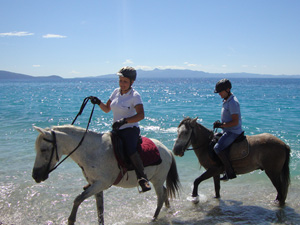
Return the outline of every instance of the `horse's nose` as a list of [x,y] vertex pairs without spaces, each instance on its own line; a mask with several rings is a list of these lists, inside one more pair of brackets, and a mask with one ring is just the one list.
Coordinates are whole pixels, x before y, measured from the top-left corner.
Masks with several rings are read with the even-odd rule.
[[178,144],[174,144],[173,150],[172,150],[175,155],[177,156],[181,156],[182,152],[182,150]]
[[46,180],[48,178],[48,174],[47,173],[43,173],[41,169],[37,168],[34,168],[32,174],[33,179],[38,183],[40,183],[42,181]]

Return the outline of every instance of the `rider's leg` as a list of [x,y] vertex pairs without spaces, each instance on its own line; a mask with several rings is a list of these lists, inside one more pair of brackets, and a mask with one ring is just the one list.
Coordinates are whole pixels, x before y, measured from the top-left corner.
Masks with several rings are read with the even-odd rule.
[[130,159],[134,167],[138,180],[140,187],[141,185],[142,191],[143,192],[145,192],[151,190],[151,188],[149,182],[145,173],[144,172],[144,168],[143,163],[138,152],[134,152],[130,157]]
[[138,152],[137,151],[137,147],[138,143],[140,140],[140,129],[136,127],[132,127],[134,128],[127,128],[123,130],[119,130],[119,135],[121,138],[123,142],[126,153],[129,157],[134,167],[138,180],[139,184],[141,187],[143,192],[149,191],[151,188],[147,178],[144,172],[144,168],[143,163]]
[[214,146],[214,150],[222,162],[225,168],[225,176],[220,179],[225,181],[227,181],[225,180],[236,178],[236,175],[232,167],[229,159],[225,151],[224,150],[231,145],[234,141],[234,140],[240,135],[229,132],[224,132],[222,136],[220,138],[217,144]]
[[216,154],[218,155],[218,156],[221,160],[225,168],[225,175],[219,180],[227,181],[228,179],[232,179],[236,178],[236,175],[231,165],[229,158],[227,156],[226,152],[222,151]]

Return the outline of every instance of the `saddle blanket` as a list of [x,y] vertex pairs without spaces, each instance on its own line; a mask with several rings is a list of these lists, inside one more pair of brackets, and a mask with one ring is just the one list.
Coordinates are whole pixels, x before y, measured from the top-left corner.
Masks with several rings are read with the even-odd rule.
[[153,165],[157,165],[161,163],[161,160],[159,151],[157,147],[154,143],[153,141],[146,137],[142,137],[142,141],[141,145],[138,146],[138,151],[145,167],[148,166]]

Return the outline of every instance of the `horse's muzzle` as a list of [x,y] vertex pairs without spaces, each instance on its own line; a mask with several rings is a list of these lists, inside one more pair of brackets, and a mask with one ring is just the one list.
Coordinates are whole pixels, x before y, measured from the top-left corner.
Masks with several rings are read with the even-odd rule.
[[33,179],[38,183],[39,183],[46,180],[47,178],[48,180],[49,174],[45,169],[39,168],[33,168],[32,175]]
[[184,151],[180,146],[174,145],[173,149],[173,153],[177,156],[183,157],[182,156],[184,155]]

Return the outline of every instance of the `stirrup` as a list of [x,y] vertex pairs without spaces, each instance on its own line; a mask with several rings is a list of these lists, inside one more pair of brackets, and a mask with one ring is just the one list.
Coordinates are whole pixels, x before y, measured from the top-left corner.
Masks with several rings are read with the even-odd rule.
[[138,186],[138,189],[139,193],[147,192],[147,191],[151,190],[151,187],[148,180],[144,178],[140,178],[139,180],[138,178],[138,183],[142,189],[141,191],[139,188]]
[[228,176],[226,172],[225,175],[221,178],[220,179],[221,181],[225,181],[223,182],[229,181],[229,179],[233,179],[236,178],[236,174],[232,173],[234,174],[231,174],[231,176]]

